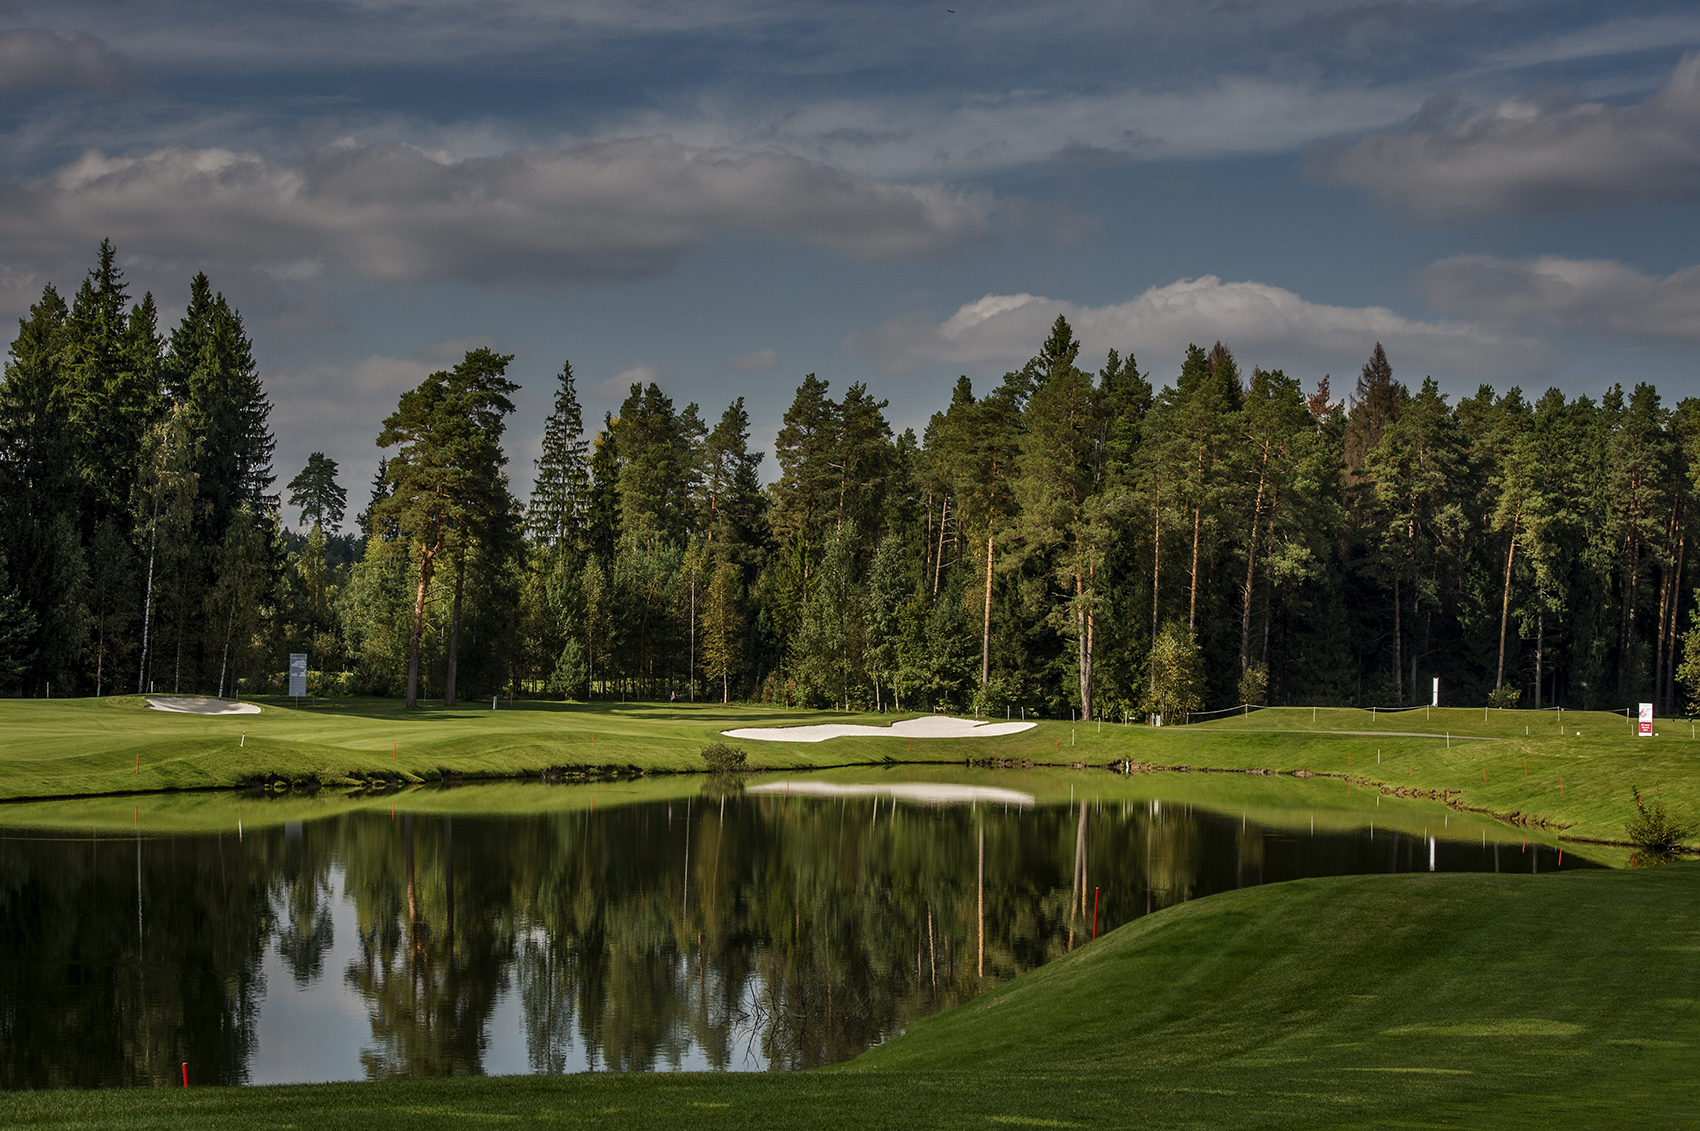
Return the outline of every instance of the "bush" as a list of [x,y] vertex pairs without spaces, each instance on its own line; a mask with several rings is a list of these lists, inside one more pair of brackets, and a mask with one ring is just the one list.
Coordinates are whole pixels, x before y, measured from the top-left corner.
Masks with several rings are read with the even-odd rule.
[[740,772],[746,769],[746,754],[742,749],[734,748],[724,743],[714,743],[703,748],[701,754],[709,770],[715,774]]
[[1239,699],[1242,704],[1265,705],[1268,686],[1268,665],[1260,661],[1252,661],[1239,679],[1238,690]]
[[1521,688],[1511,685],[1505,685],[1498,689],[1490,692],[1488,696],[1488,706],[1497,709],[1514,709],[1521,698]]
[[1642,863],[1655,864],[1669,862],[1675,858],[1681,843],[1694,833],[1694,828],[1679,825],[1668,817],[1661,802],[1655,801],[1650,808],[1646,805],[1639,789],[1635,788],[1633,792],[1638,813],[1637,818],[1626,824],[1626,831],[1637,852]]

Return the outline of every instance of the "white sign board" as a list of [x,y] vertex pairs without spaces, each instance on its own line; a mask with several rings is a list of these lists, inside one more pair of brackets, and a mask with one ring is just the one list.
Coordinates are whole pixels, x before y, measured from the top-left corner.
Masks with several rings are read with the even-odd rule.
[[292,653],[289,657],[289,681],[288,694],[292,697],[305,697],[307,693],[307,654]]
[[1434,676],[1432,686],[1432,697],[1431,706],[1438,707],[1439,689],[1439,678]]
[[1642,737],[1650,737],[1653,733],[1653,703],[1639,703],[1639,725],[1638,734]]

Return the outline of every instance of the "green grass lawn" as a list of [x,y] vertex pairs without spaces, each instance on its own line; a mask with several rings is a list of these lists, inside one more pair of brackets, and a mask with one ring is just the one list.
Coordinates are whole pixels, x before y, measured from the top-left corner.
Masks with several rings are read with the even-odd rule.
[[[98,700],[0,700],[0,800],[234,787],[262,776],[337,785],[391,774],[403,782],[520,777],[556,767],[661,773],[701,770],[700,749],[731,727],[835,722],[883,724],[902,717],[679,704],[569,704],[542,702],[407,711],[395,700],[337,700],[308,710],[267,702],[261,715],[209,717],[151,711],[135,696]],[[969,758],[1053,766],[1122,764],[1326,774],[1367,789],[1445,794],[1456,807],[1529,822],[1574,840],[1621,841],[1636,785],[1679,817],[1700,818],[1700,746],[1688,722],[1660,720],[1658,738],[1636,739],[1630,719],[1606,713],[1564,712],[1562,734],[1556,712],[1425,709],[1395,713],[1339,709],[1277,708],[1181,728],[1047,722],[1023,734],[977,740],[844,738],[814,744],[740,741],[754,768],[776,770],[896,763],[960,765]]]
[[1250,888],[1184,904],[1136,921],[963,1007],[935,1016],[844,1067],[806,1074],[528,1077],[226,1089],[16,1093],[0,1096],[0,1124],[10,1127],[349,1128],[508,1126],[693,1127],[1251,1127],[1693,1128],[1700,1116],[1700,864],[1529,877],[1464,874],[1342,877]]

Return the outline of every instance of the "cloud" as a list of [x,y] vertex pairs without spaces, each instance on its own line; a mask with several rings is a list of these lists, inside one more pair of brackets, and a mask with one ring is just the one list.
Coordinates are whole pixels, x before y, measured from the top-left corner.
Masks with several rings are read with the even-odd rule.
[[798,239],[862,261],[951,253],[985,239],[996,204],[989,193],[931,184],[894,184],[847,173],[824,164],[778,153],[692,148],[659,137],[454,160],[396,143],[343,142],[317,150],[296,166],[228,149],[164,148],[142,157],[113,157],[91,152],[32,185],[0,185],[0,254],[40,257],[63,253],[64,245],[90,246],[105,234],[132,252],[220,262],[271,263],[308,271],[321,262],[369,279],[388,281],[453,278],[500,283],[645,277],[668,271],[720,228]]
[[1439,310],[1468,315],[1491,326],[1518,331],[1535,329],[1658,337],[1700,343],[1700,266],[1689,267],[1661,279],[1620,263],[1603,260],[1579,260],[1550,256],[1527,261],[1512,261],[1486,256],[1460,256],[1438,261],[1419,274],[1418,281],[1428,300]]
[[1663,88],[1633,106],[1615,106],[1538,92],[1499,103],[1485,110],[1468,110],[1453,100],[1434,99],[1405,126],[1346,145],[1330,143],[1312,150],[1307,170],[1313,177],[1362,187],[1387,207],[1433,220],[1700,199],[1700,54],[1685,55]]
[[627,368],[612,376],[590,386],[588,392],[617,401],[622,401],[628,396],[632,385],[645,386],[660,379],[660,372],[654,365],[638,364]]
[[0,90],[17,91],[57,87],[79,88],[116,93],[131,89],[137,77],[127,63],[96,37],[83,33],[60,35],[38,29],[13,29],[0,32]]
[[1309,302],[1291,291],[1257,282],[1223,282],[1213,275],[1151,288],[1128,302],[1094,308],[1028,294],[990,295],[965,305],[941,324],[919,315],[892,320],[867,335],[853,335],[842,346],[846,352],[873,357],[888,373],[930,365],[995,372],[1017,368],[1036,352],[1058,314],[1066,316],[1083,346],[1083,358],[1102,358],[1110,347],[1135,356],[1160,384],[1179,363],[1188,344],[1224,341],[1247,367],[1280,368],[1301,377],[1354,372],[1379,340],[1402,371],[1462,379],[1484,371],[1531,377],[1550,371],[1557,360],[1550,349],[1527,339],[1508,337],[1465,322],[1410,320],[1382,307],[1342,307]]
[[779,369],[782,363],[776,351],[769,348],[728,358],[722,365],[729,372],[744,373],[764,372]]

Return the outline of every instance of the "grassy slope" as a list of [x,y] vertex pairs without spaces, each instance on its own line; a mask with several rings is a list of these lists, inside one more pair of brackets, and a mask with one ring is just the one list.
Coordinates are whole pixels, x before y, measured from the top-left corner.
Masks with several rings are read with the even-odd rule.
[[[397,775],[404,781],[436,780],[447,770],[470,777],[531,775],[552,766],[590,766],[664,772],[700,769],[699,750],[730,727],[835,722],[887,723],[896,717],[754,710],[714,705],[573,705],[533,702],[490,711],[477,706],[407,712],[394,700],[352,700],[306,711],[268,704],[259,716],[202,717],[150,711],[132,696],[101,700],[0,700],[0,799],[229,787],[262,774],[335,783],[360,775]],[[1303,770],[1346,777],[1364,787],[1449,792],[1460,807],[1550,823],[1569,837],[1617,841],[1632,810],[1631,786],[1639,786],[1679,815],[1700,816],[1700,742],[1683,733],[1690,725],[1662,719],[1659,738],[1637,739],[1621,714],[1566,712],[1563,736],[1554,712],[1420,710],[1393,714],[1341,709],[1280,708],[1178,729],[1045,723],[1021,735],[979,740],[838,739],[811,745],[741,741],[757,768],[786,769],[904,761],[958,763],[971,756],[1050,764],[1122,762],[1224,769]]]
[[1539,877],[1468,875],[1333,878],[1248,889],[1187,904],[1141,919],[966,1006],[919,1023],[907,1034],[835,1071],[757,1076],[591,1076],[223,1089],[10,1094],[0,1097],[0,1125],[25,1126],[398,1128],[477,1125],[588,1124],[614,1128],[1100,1126],[1161,1127],[1691,1127],[1700,1114],[1700,1008],[1700,864],[1665,868]]

